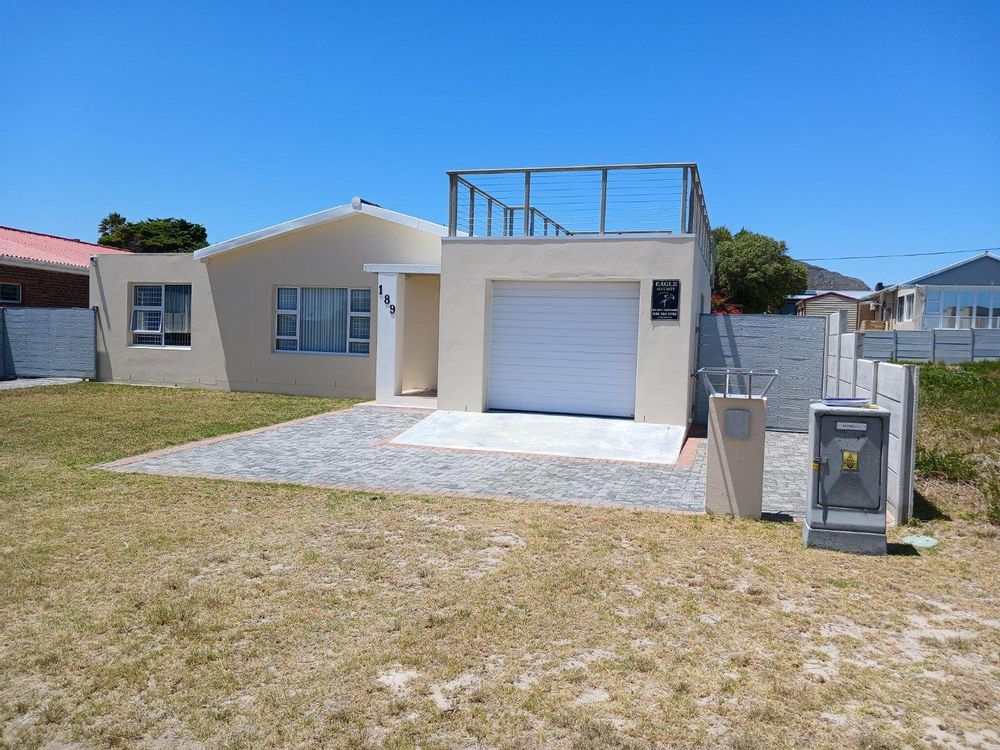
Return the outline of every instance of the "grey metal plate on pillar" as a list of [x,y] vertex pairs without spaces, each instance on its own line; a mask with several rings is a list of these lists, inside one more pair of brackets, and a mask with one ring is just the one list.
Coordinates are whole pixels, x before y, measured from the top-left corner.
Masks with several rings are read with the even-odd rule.
[[750,438],[750,432],[751,416],[749,410],[743,409],[727,408],[724,413],[724,436],[729,439],[746,440]]

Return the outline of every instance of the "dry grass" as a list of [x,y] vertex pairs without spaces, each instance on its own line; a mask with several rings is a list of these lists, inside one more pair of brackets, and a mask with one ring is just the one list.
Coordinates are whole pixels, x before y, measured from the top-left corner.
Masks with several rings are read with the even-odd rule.
[[804,550],[793,525],[586,508],[369,494],[100,472],[89,465],[156,447],[331,408],[331,402],[264,396],[83,385],[0,394],[0,743],[12,747],[64,746],[95,747],[685,748],[930,747],[934,738],[973,748],[1000,724],[1000,544],[989,526],[937,520],[931,526],[944,543],[935,551],[870,559]]

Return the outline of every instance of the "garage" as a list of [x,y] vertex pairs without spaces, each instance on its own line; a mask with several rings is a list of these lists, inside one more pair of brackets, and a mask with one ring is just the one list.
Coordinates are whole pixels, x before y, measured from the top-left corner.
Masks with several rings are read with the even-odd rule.
[[629,417],[634,416],[639,309],[639,282],[534,282],[494,281],[492,297],[487,405],[488,409]]

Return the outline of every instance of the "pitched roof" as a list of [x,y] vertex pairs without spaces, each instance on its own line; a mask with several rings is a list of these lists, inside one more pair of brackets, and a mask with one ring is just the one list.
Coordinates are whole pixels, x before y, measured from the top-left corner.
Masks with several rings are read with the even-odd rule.
[[198,260],[205,260],[213,256],[283,234],[305,228],[335,221],[354,215],[365,215],[443,237],[447,235],[447,227],[408,215],[389,210],[355,197],[352,202],[292,220],[211,245],[194,252],[193,257]]
[[922,275],[918,277],[893,286],[908,286],[917,284],[929,278],[950,270],[954,269],[985,258],[1000,261],[1000,257],[993,253],[987,250],[931,272]]
[[102,254],[126,253],[129,251],[63,237],[9,227],[0,226],[0,263],[5,258],[34,263],[83,269],[89,268],[91,255]]

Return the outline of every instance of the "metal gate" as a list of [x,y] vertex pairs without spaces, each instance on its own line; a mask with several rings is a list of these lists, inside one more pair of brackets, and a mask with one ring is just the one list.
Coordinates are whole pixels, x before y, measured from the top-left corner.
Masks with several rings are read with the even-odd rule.
[[[767,395],[767,429],[805,432],[808,428],[808,408],[810,401],[823,398],[826,333],[826,318],[817,316],[765,315],[700,315],[698,355],[698,367],[775,368],[779,374]],[[697,390],[694,414],[694,423],[705,424],[707,417],[707,395],[699,384]]]

